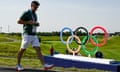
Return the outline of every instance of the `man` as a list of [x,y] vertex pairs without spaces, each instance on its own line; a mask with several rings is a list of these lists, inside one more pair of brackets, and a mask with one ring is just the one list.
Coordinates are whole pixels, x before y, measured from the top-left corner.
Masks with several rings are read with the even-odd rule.
[[20,63],[21,63],[21,59],[24,52],[29,44],[31,44],[34,49],[35,49],[38,59],[40,59],[41,63],[45,69],[49,69],[53,67],[53,65],[52,64],[48,65],[50,64],[45,64],[43,57],[41,53],[39,42],[38,38],[36,34],[36,29],[39,25],[39,23],[37,21],[37,17],[36,13],[35,13],[40,4],[39,3],[38,1],[32,1],[31,4],[31,9],[23,13],[23,14],[18,21],[18,24],[22,24],[23,25],[23,29],[22,40],[21,47],[18,53],[17,61],[16,70],[23,70],[23,68]]

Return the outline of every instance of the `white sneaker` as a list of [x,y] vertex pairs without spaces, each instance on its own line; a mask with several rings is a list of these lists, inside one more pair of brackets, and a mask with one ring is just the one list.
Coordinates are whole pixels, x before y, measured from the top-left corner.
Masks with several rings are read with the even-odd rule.
[[25,69],[20,65],[16,65],[16,69],[17,71],[21,71]]
[[52,69],[54,66],[53,64],[45,64],[44,66],[44,70]]

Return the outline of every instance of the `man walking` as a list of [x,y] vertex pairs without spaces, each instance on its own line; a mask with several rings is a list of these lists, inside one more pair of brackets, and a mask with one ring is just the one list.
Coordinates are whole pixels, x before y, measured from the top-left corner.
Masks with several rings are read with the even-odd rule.
[[21,47],[18,53],[17,61],[16,70],[23,70],[23,68],[20,63],[21,63],[21,59],[24,52],[29,44],[33,45],[32,46],[35,50],[38,58],[45,69],[50,69],[54,66],[51,64],[47,64],[45,63],[42,55],[41,52],[38,38],[36,34],[36,29],[39,25],[39,23],[37,21],[37,17],[36,13],[35,13],[40,5],[38,1],[32,1],[31,4],[31,9],[30,9],[23,13],[19,20],[18,19],[18,24],[22,24],[23,25],[23,29],[22,40]]

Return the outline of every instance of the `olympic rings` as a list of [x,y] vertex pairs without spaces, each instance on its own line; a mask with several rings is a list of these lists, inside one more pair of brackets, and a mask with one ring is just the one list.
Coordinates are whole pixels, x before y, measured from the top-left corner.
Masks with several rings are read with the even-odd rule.
[[[63,44],[66,44],[68,51],[74,53],[72,54],[77,53],[78,53],[81,47],[83,51],[87,54],[92,55],[90,54],[95,54],[97,52],[98,48],[99,47],[105,45],[107,41],[107,36],[108,38],[107,33],[107,32],[103,27],[99,26],[95,26],[95,27],[91,29],[90,34],[89,36],[89,33],[86,28],[82,27],[78,27],[74,32],[75,34],[74,36],[73,31],[69,28],[67,27],[63,28],[61,32],[60,33],[60,39]],[[103,30],[104,34],[104,39],[102,43],[98,43],[97,38],[96,40],[95,36],[92,36],[93,33],[95,29],[99,29]],[[81,42],[78,36],[76,36],[77,34],[77,32],[79,29],[83,29],[87,34],[88,35],[84,37],[82,41]],[[95,46],[96,46],[91,52],[87,51],[85,47],[85,45],[88,40],[90,40],[90,43]],[[69,44],[71,44],[73,40],[74,38],[75,40],[78,45],[77,51],[76,49],[75,51],[71,50],[70,46],[69,48]],[[63,37],[63,31],[65,30],[69,30],[71,34],[71,36],[69,36],[66,42],[64,41],[62,35]]]
[[79,44],[77,50],[73,51],[69,46],[69,42],[71,38],[73,38],[77,39],[78,42],[76,43],[81,43],[81,42],[78,36],[74,35],[73,36],[69,36],[66,43],[67,48],[69,52],[74,53],[78,53],[81,47]]
[[103,30],[104,34],[104,39],[102,43],[97,44],[92,40],[94,39],[90,38],[90,42],[94,45],[96,46],[100,46],[98,47],[105,45],[107,41],[107,36],[108,38],[107,32],[103,27],[99,26],[95,26],[95,27],[91,29],[90,34],[91,37],[95,29],[99,29]]
[[[89,35],[89,33],[87,29],[83,27],[78,27],[74,32],[76,36],[79,29],[82,29],[86,32],[87,36],[87,37],[83,43],[85,45],[87,43]],[[82,44],[80,43],[79,43],[75,40],[76,43],[80,45]]]
[[[85,45],[81,45],[83,46],[81,47],[84,52],[88,55],[91,55],[96,53],[98,49],[98,46],[97,46],[90,52],[86,50]],[[93,39],[94,40],[97,45],[98,43],[98,42],[96,38],[94,37],[96,36],[88,36],[88,37]],[[85,36],[82,41],[83,44],[87,38],[87,36]]]
[[[64,27],[60,33],[60,39],[63,44],[67,44],[66,43],[63,39],[62,34],[63,36],[63,31],[65,30],[69,30],[71,34],[71,36],[73,36],[73,32],[70,28],[66,27]],[[73,39],[73,37],[72,37],[69,43],[69,44],[72,43]]]

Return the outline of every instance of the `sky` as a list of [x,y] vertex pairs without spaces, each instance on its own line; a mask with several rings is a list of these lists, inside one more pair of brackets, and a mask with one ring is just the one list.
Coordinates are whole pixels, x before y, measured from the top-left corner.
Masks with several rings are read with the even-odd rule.
[[[37,12],[36,12],[38,16],[38,22],[40,22],[40,28],[39,26],[37,32],[48,32],[57,31],[61,31],[62,28],[67,27],[71,28],[74,31],[76,28],[81,26],[86,28],[90,31],[94,26],[98,25],[102,26],[109,32],[120,32],[120,4],[120,0],[38,0],[40,3],[41,4]],[[30,9],[30,4],[32,0],[2,0],[0,3],[0,32],[21,32],[23,31],[22,27],[23,29],[22,25],[17,24],[17,21],[24,11]]]

